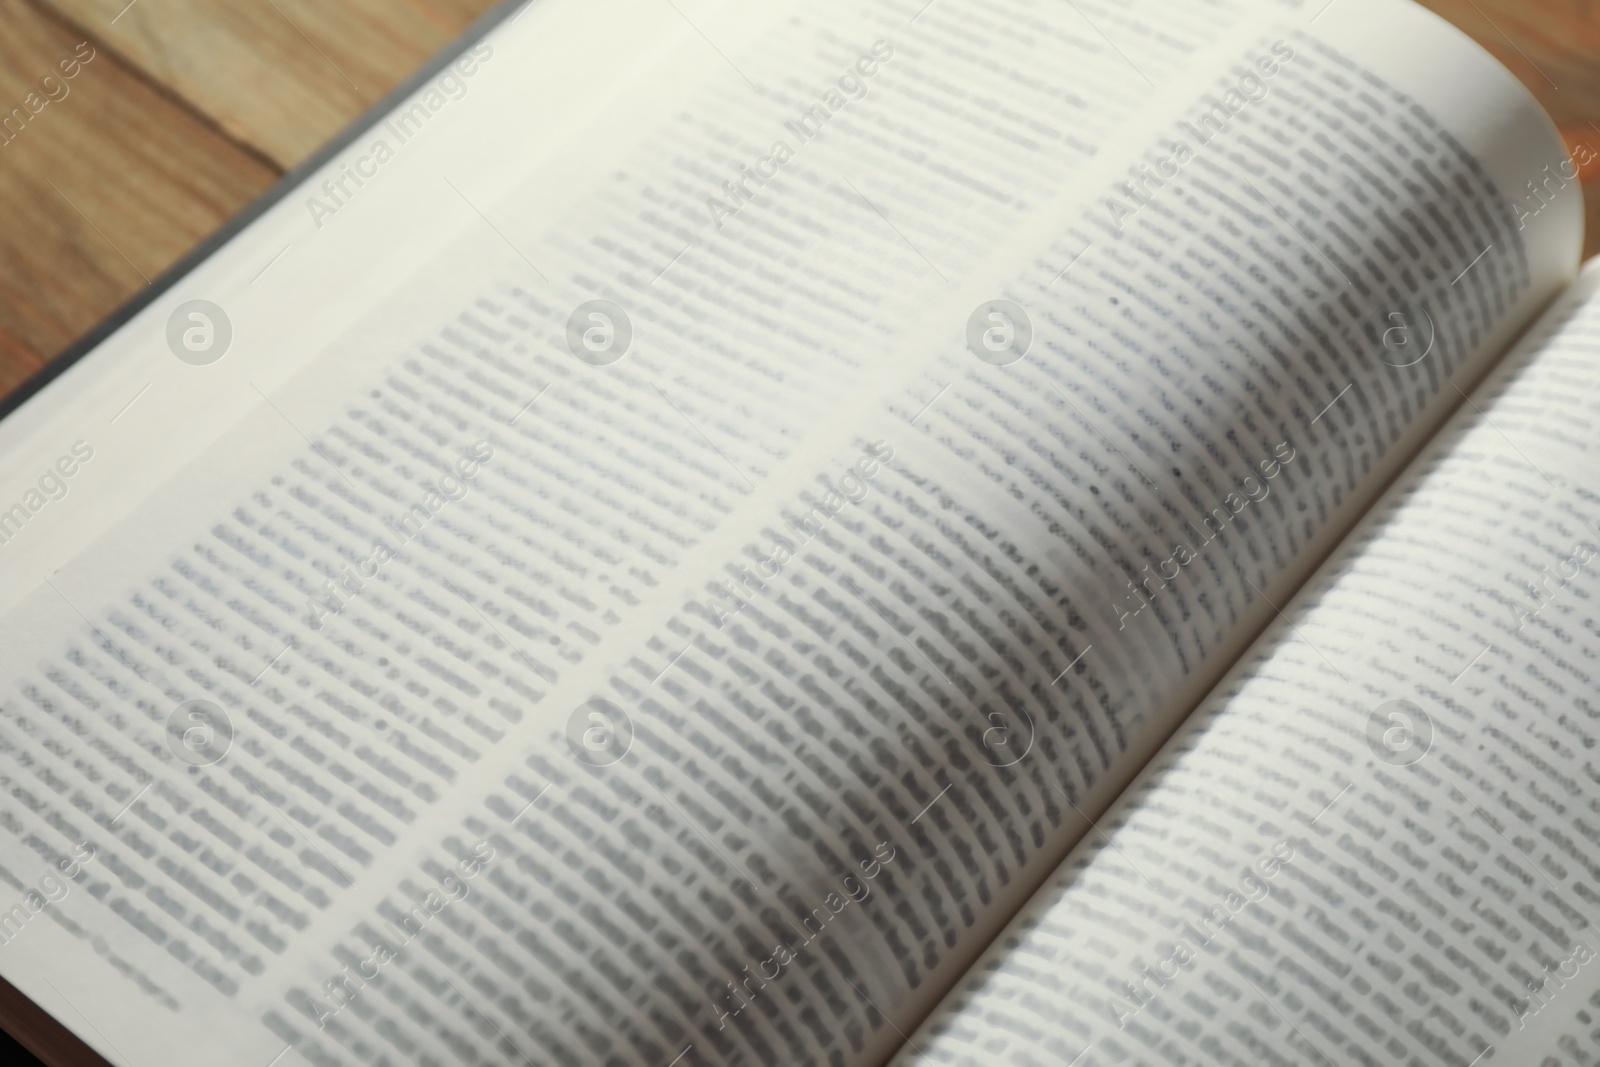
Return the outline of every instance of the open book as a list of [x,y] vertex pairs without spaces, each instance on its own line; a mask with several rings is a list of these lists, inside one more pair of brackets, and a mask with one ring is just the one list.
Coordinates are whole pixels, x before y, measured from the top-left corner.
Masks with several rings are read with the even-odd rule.
[[1453,28],[1403,0],[1265,4],[1218,0],[830,0],[734,5],[636,0],[543,0],[508,8],[60,366],[0,420],[0,966],[15,1027],[32,1002],[83,1043],[51,1058],[138,1067],[401,1064],[711,1064],[1592,1064],[1600,1015],[1600,599],[1600,280],[1578,270],[1581,212],[1574,167],[1550,122],[1509,74]]

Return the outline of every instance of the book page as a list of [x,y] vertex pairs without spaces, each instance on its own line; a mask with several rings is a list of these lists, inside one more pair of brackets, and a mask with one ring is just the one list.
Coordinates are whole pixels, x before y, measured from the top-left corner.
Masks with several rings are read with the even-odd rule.
[[1600,555],[1600,495],[1595,459],[1600,421],[1600,269],[1593,264],[1502,370],[1474,398],[1273,629],[1018,919],[897,1064],[1157,1064],[1195,1053],[1208,1063],[1585,1065],[1593,1062],[1600,997],[1596,925],[1600,896],[1600,769],[1594,757],[1600,610],[1593,570]]
[[[317,303],[233,360],[184,364],[225,372],[189,399],[248,405],[220,432],[134,407],[117,446],[67,434],[24,500],[3,626],[6,873],[23,904],[0,970],[115,1062],[877,1063],[891,1053],[1460,398],[1574,268],[1572,190],[1530,216],[1509,193],[1564,158],[1559,139],[1511,77],[1437,21],[1401,5],[1352,1],[1303,27],[1241,6],[975,4],[952,10],[815,5],[783,22],[704,16],[499,196],[460,186],[462,224],[353,322]],[[61,566],[46,543],[85,473],[147,478],[176,440],[204,444]],[[329,164],[327,236],[389,194],[337,178],[377,151]],[[177,347],[204,356],[216,340],[175,299],[129,329],[178,316]],[[1436,324],[1421,362],[1383,339],[1421,308]],[[1404,56],[1362,43],[1375,17],[1413,42]],[[1464,69],[1463,83],[1417,77],[1415,55]],[[298,371],[259,380],[279,351]],[[33,425],[61,430],[64,402]]]

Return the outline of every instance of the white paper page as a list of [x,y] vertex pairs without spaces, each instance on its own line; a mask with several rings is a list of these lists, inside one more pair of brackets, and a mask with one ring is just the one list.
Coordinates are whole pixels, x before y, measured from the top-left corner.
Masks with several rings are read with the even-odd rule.
[[[1031,5],[831,5],[808,16],[766,3],[537,0],[514,14],[477,48],[431,81],[398,111],[432,107],[429,119],[377,125],[285,198],[46,389],[49,402],[28,405],[0,423],[0,501],[21,503],[65,450],[81,439],[98,454],[74,476],[67,493],[0,532],[29,531],[0,544],[0,607],[8,606],[82,551],[130,509],[358,323],[373,347],[415,338],[480,291],[475,278],[436,279],[372,329],[371,312],[457,240],[476,238],[485,257],[515,254],[525,279],[565,278],[590,264],[592,232],[578,224],[577,246],[558,243],[555,228],[601,195],[633,210],[668,194],[679,210],[652,220],[634,272],[652,280],[672,263],[696,271],[745,269],[727,258],[806,199],[838,201],[861,158],[898,167],[884,188],[862,189],[854,204],[826,204],[832,222],[877,219],[856,260],[879,256],[886,267],[858,297],[874,301],[913,300],[1011,239],[1016,227],[1069,186],[1153,89],[1093,27],[1109,27],[1157,69],[1176,73],[1195,50],[1226,32],[1250,0],[1126,8],[1101,0],[1079,6],[1089,17],[1035,19]],[[894,61],[863,78],[854,66],[877,43],[959,38],[976,24],[984,47],[1013,54],[972,83],[942,81],[927,91],[894,95]],[[173,357],[168,325],[192,326],[184,306],[199,299],[221,308],[233,336],[219,361],[196,367]],[[783,139],[797,159],[753,205],[728,218],[706,207]],[[833,90],[848,98],[830,137],[805,143],[788,130]],[[784,11],[801,20],[739,64],[725,58],[783,23]],[[974,62],[964,47],[935,42],[922,59],[927,64]],[[758,243],[740,255],[766,261],[778,250]],[[836,85],[854,72],[865,98]],[[918,133],[944,124],[944,142]]]
[[1600,770],[1593,757],[1600,619],[1594,571],[1600,556],[1600,436],[1600,266],[1594,262],[1244,662],[1042,892],[920,1034],[902,1064],[1164,1064],[1181,1051],[1210,1063],[1470,1063],[1578,1065],[1592,1062],[1600,994],[1595,923],[1600,897]]
[[[1480,318],[1445,326],[1437,362],[1470,378],[1570,268],[1553,206],[1544,229],[1518,230],[1498,190],[1560,149],[1545,127],[1405,129],[1460,195],[1460,217],[1417,221],[1435,243],[1398,253],[1418,277],[1344,294],[1326,255],[1373,259],[1360,238],[1340,254],[1340,227],[1258,206],[1219,230],[1186,222],[1189,212],[1237,206],[1247,190],[1218,185],[1221,159],[1201,157],[1182,211],[1155,197],[1130,226],[1125,250],[1108,233],[1102,195],[1085,214],[1029,220],[1027,201],[1075,171],[1108,190],[1074,150],[1018,144],[1021,120],[949,76],[1030,85],[1042,101],[1088,94],[1106,137],[1144,94],[1094,25],[1068,20],[1036,39],[1078,42],[1085,63],[986,68],[969,14],[921,27],[881,84],[795,159],[792,186],[742,207],[739,234],[702,216],[706,157],[737,171],[745,100],[708,87],[662,143],[679,150],[666,176],[632,179],[587,128],[568,163],[601,189],[599,224],[573,213],[509,251],[495,225],[466,235],[100,543],[36,589],[6,621],[9,661],[28,665],[12,708],[53,718],[37,739],[19,727],[35,778],[46,752],[102,774],[104,797],[78,796],[101,824],[89,892],[45,913],[78,923],[83,937],[41,923],[8,948],[8,973],[70,1023],[79,1009],[48,975],[135,971],[149,998],[99,997],[79,1032],[132,1062],[173,1058],[172,1029],[147,1025],[152,1001],[196,1023],[187,1053],[296,1055],[312,1062],[390,1053],[424,1061],[545,1050],[556,1061],[840,1055],[870,1063],[898,1040],[1449,402],[1431,366],[1399,380],[1357,360],[1354,339],[1324,345],[1325,363],[1300,371],[1274,329],[1241,339],[1234,324],[1199,310],[1179,324],[1231,377],[1220,388],[1185,360],[1081,365],[1076,353],[1169,345],[1158,315],[1109,320],[1094,308],[1162,266],[1179,278],[1215,251],[1276,273],[1315,300],[1331,334],[1373,329],[1397,296],[1426,297]],[[1254,527],[1230,528],[1182,587],[1121,636],[1116,605],[1140,561],[1163,554],[1295,425],[1315,426],[1343,381],[1355,433],[1306,436]],[[982,262],[995,232],[1023,231],[1005,291],[1039,314],[1038,358],[996,369],[951,344],[972,307],[998,289]],[[1309,89],[1330,92],[1348,76],[1320,52],[1215,145],[1274,191],[1311,170],[1359,183],[1362,152],[1273,174],[1262,140]],[[617,365],[576,362],[563,348],[569,307],[595,295],[631,297],[640,345]],[[179,775],[161,754],[164,726],[183,700],[202,694],[230,710],[237,735],[225,761]],[[814,53],[795,60],[789,38],[752,43],[730,61],[779,83],[786,60],[835,81],[877,38],[849,38],[820,12]],[[398,901],[422,900],[431,886],[466,887],[371,978],[360,974]],[[793,929],[809,948],[774,995],[718,1017],[718,986],[743,981]],[[595,698],[629,714],[635,734],[627,759],[603,769],[577,762]],[[934,113],[985,131],[976,141],[947,140],[881,205],[864,188],[900,166]],[[1136,428],[1166,404],[1184,452],[1172,482]],[[102,716],[107,748],[70,746],[62,700]],[[1405,123],[1410,112],[1390,84],[1347,113]],[[208,946],[171,961],[130,942],[130,929]],[[484,213],[511,234],[533,195],[517,190]],[[1011,141],[1005,196],[973,189]],[[872,881],[871,903],[844,904],[838,890]],[[1271,39],[1239,44],[1229,62],[1255,61]],[[1264,393],[1251,372],[1277,363],[1286,373]],[[1142,24],[1159,56],[1172,18]],[[373,536],[402,543],[393,561],[373,555]],[[1212,266],[1210,274],[1241,292],[1247,274]],[[609,147],[661,166],[653,145]],[[805,542],[796,560],[777,560],[779,538]],[[1401,187],[1392,203],[1421,208],[1428,195]],[[829,512],[828,487],[864,498]],[[1037,758],[1013,761],[1026,723]]]

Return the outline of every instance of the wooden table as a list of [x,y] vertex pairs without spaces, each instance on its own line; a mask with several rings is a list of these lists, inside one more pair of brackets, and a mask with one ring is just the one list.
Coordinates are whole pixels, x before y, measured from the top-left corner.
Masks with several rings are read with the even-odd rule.
[[[101,319],[373,102],[489,6],[487,0],[0,0],[0,120],[21,107],[27,124],[0,125],[0,396]],[[1488,47],[1538,95],[1560,124],[1599,145],[1600,12],[1590,0],[1424,0]],[[1600,250],[1596,197],[1590,195],[1587,255]],[[46,103],[35,115],[25,105],[31,92]],[[41,79],[54,72],[58,79],[48,94],[39,91]],[[61,79],[61,62],[78,65],[75,78]]]

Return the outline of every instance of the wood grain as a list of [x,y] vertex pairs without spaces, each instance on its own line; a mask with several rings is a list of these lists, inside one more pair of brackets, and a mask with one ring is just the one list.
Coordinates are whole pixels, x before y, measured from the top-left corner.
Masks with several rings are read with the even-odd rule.
[[[139,76],[64,25],[19,0],[0,0],[0,123],[0,183],[0,388],[5,388],[89,328],[272,182],[276,171],[235,146]],[[80,62],[75,77],[66,79],[61,62]]]
[[216,122],[225,133],[286,169],[319,147],[491,6],[488,0],[138,0],[130,9],[126,0],[48,0],[52,7],[121,58]]

